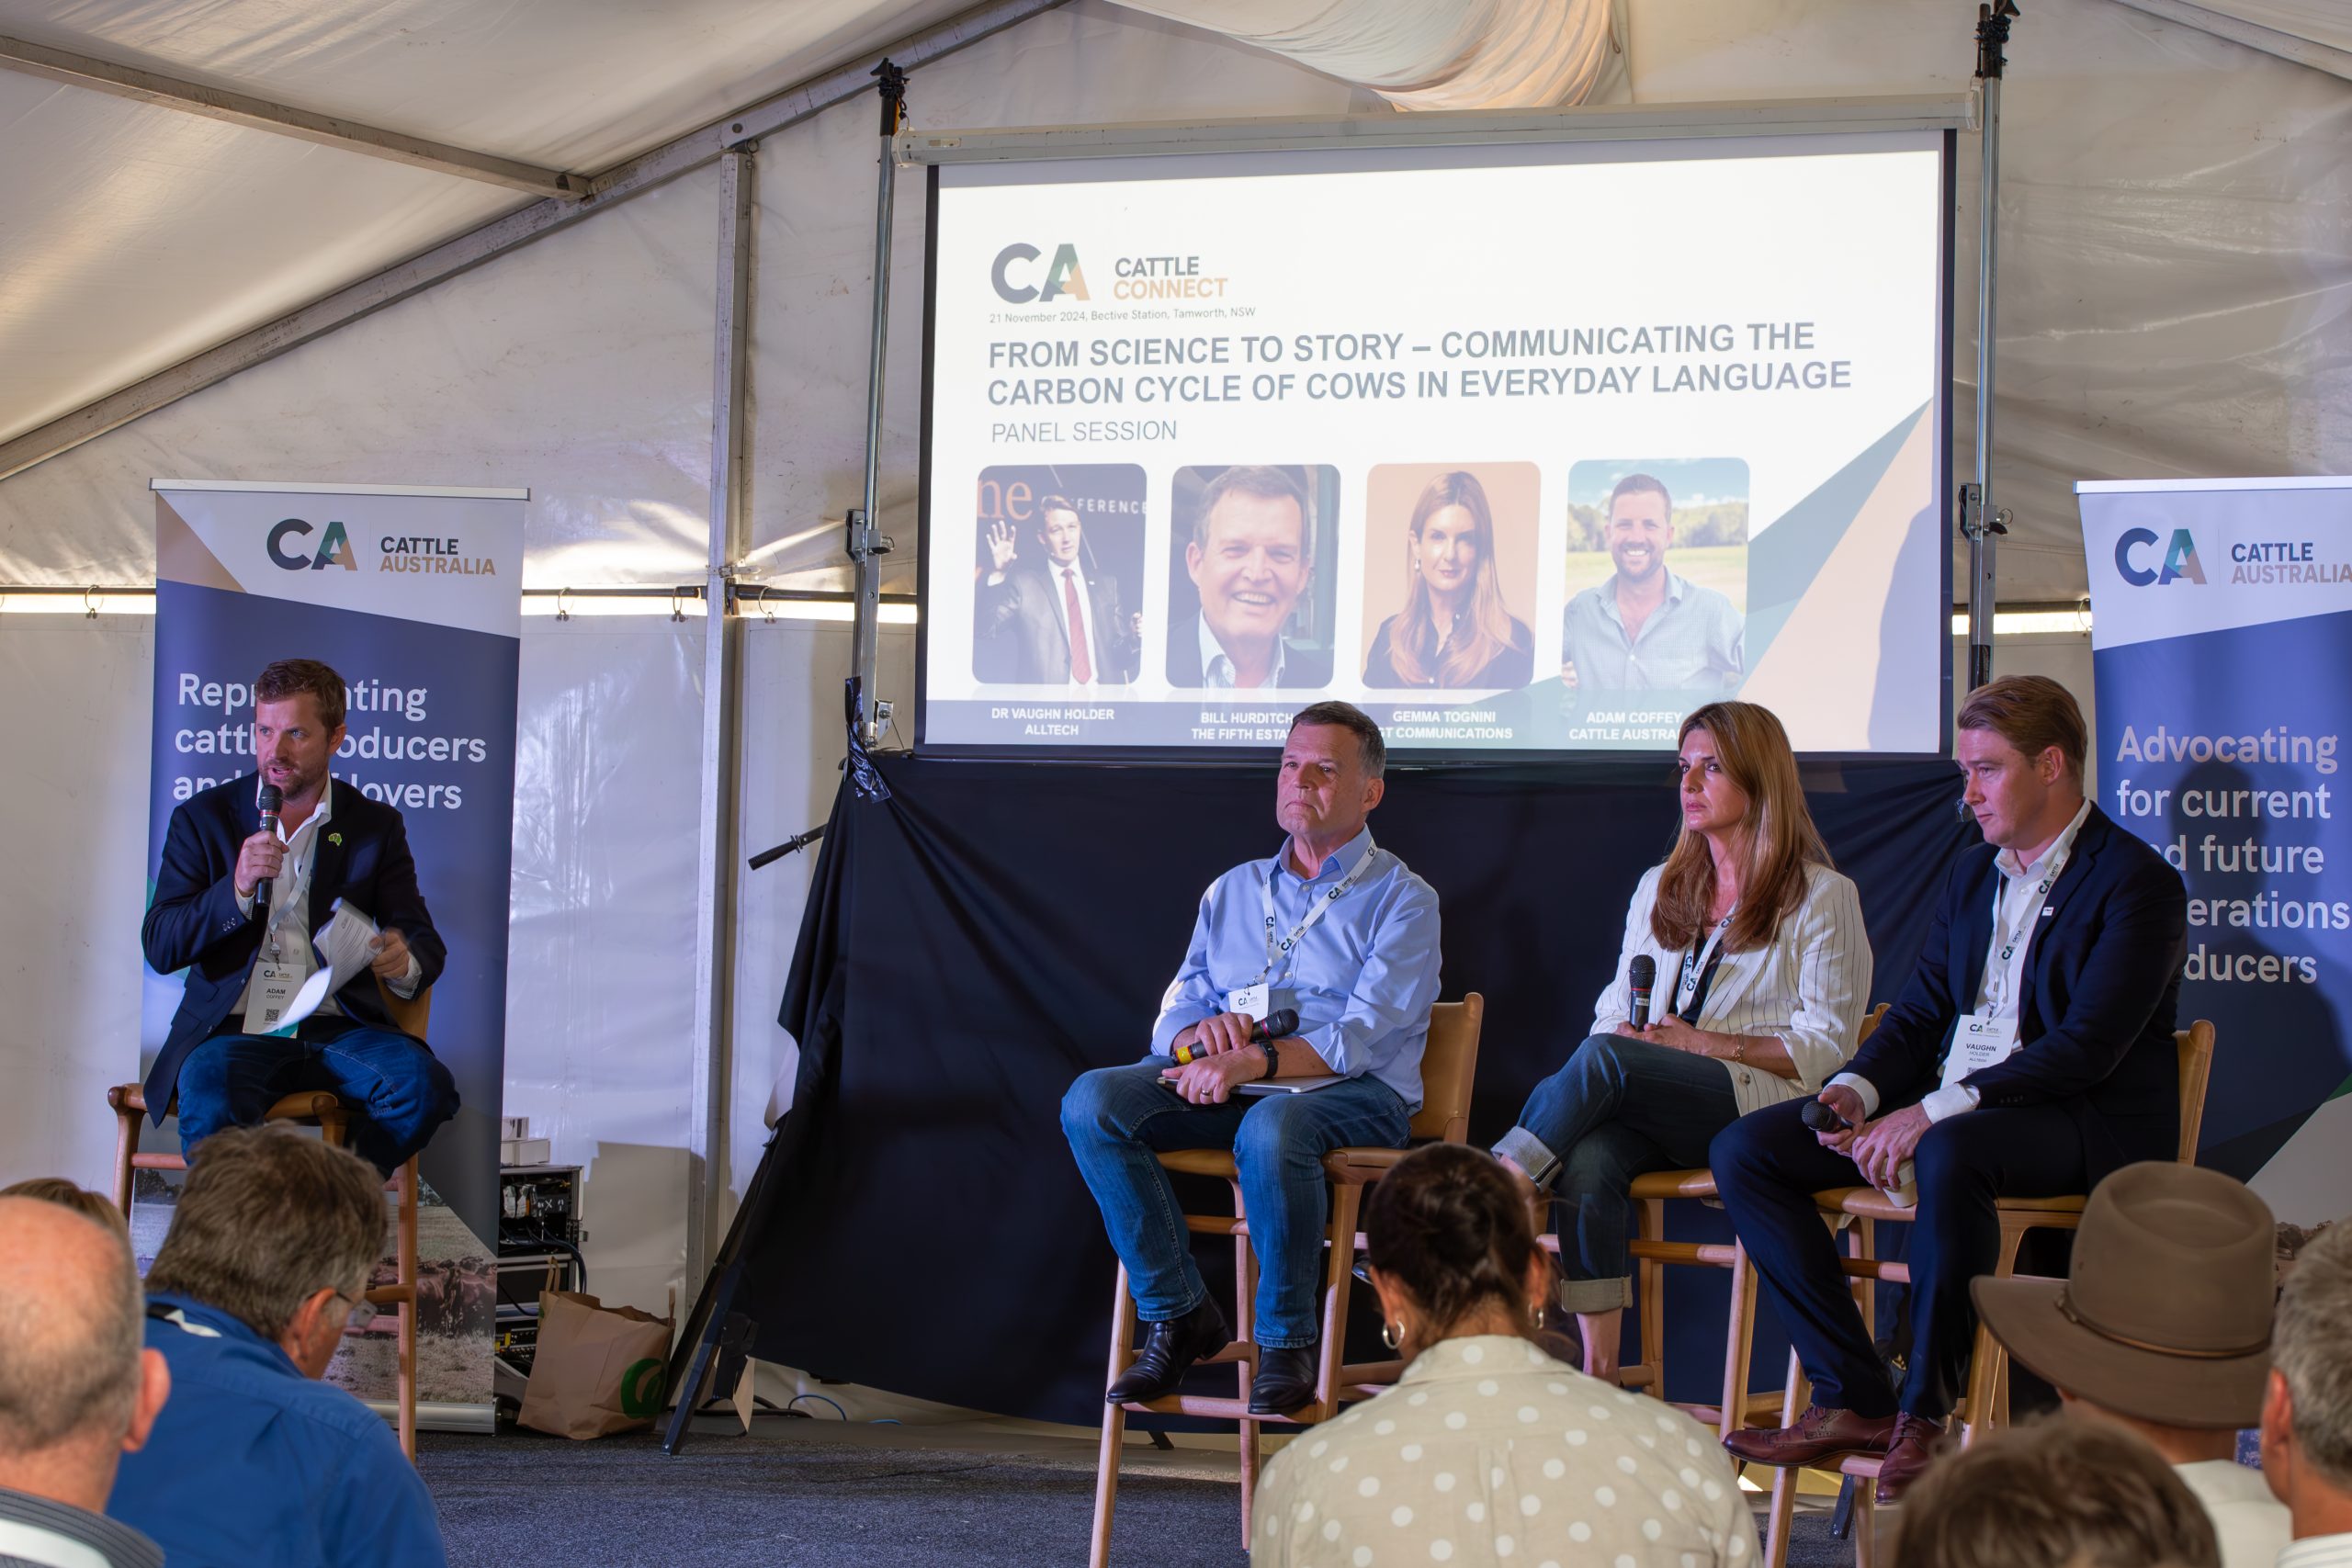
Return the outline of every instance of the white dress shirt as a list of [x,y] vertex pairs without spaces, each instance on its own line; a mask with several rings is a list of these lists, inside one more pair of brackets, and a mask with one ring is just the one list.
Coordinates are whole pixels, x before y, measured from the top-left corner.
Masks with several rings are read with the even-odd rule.
[[[1718,1058],[1730,1077],[1741,1115],[1800,1095],[1814,1095],[1857,1051],[1857,1032],[1870,993],[1874,964],[1854,883],[1826,866],[1809,865],[1807,896],[1762,948],[1724,954],[1693,1027],[1713,1032],[1780,1038],[1799,1075],[1794,1080],[1758,1067]],[[1692,953],[1662,948],[1650,927],[1662,867],[1652,867],[1644,876],[1630,905],[1615,976],[1598,999],[1591,1034],[1611,1034],[1631,1020],[1631,988],[1626,974],[1634,955],[1648,954],[1657,966],[1650,1016],[1655,1020],[1676,1008],[1679,978]],[[1714,936],[1712,931],[1701,933],[1701,950]]]
[[[2021,863],[2013,850],[2002,849],[1995,863],[2003,878],[1996,894],[1986,961],[1973,1011],[2018,1021],[2026,969],[2039,918],[2037,907],[2045,891],[2040,886],[2046,871],[2054,865],[2061,869],[2091,807],[2086,797],[2064,829],[2031,863]],[[1920,1103],[1931,1123],[1976,1108],[1981,1099],[1976,1089],[1964,1083],[1954,1083],[1929,1092]],[[1862,1100],[1865,1120],[1876,1115],[1881,1098],[1875,1086],[1855,1074],[1840,1074],[1830,1082],[1853,1088]],[[2005,933],[2009,936],[2009,956],[2005,964],[2001,955]]]
[[2271,1493],[2262,1472],[2228,1458],[2175,1465],[2175,1472],[2202,1506],[2214,1528],[2220,1545],[2222,1568],[2271,1568],[2291,1537],[2290,1513]]
[[2277,1558],[2276,1568],[2352,1568],[2352,1533],[2340,1533],[2295,1540],[2282,1550]]
[[[280,874],[273,881],[270,917],[247,987],[235,1011],[244,1013],[261,1006],[259,968],[276,953],[300,964],[306,971],[318,967],[310,945],[309,896],[317,847],[332,820],[334,784],[331,777],[322,786],[320,800],[310,815],[289,832],[281,820],[277,835],[288,850]],[[422,966],[412,952],[406,974],[389,987],[404,998],[414,995]],[[341,1016],[342,1011],[332,994],[322,1001],[314,1016]],[[241,912],[252,915],[254,896],[240,895],[237,900]]]
[[1516,1337],[1483,1336],[1445,1339],[1419,1355],[1393,1388],[1293,1438],[1269,1464],[1256,1500],[1251,1568],[1329,1568],[1443,1564],[1451,1568],[1538,1568],[1544,1562],[1642,1568],[1722,1568],[1758,1561],[1754,1523],[1716,1435],[1666,1404],[1590,1380]]
[[[1202,684],[1204,688],[1233,689],[1236,685],[1237,668],[1221,643],[1207,626],[1204,617],[1197,617],[1196,624],[1201,659]],[[1286,644],[1278,633],[1275,639],[1273,662],[1260,689],[1280,686],[1286,658]]]

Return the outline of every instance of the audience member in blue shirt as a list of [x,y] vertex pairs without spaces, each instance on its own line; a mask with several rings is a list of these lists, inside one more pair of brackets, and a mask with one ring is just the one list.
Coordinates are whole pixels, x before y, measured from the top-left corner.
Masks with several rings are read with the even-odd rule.
[[[1385,748],[1377,724],[1351,705],[1326,701],[1297,714],[1284,749],[1277,791],[1277,820],[1290,836],[1280,854],[1228,871],[1204,895],[1187,954],[1165,998],[1144,1063],[1084,1073],[1064,1097],[1062,1125],[1129,1277],[1147,1339],[1137,1361],[1106,1391],[1110,1403],[1145,1402],[1171,1393],[1191,1363],[1227,1346],[1231,1333],[1193,1260],[1177,1197],[1156,1152],[1192,1148],[1232,1149],[1260,1269],[1252,1329],[1260,1351],[1251,1411],[1284,1415],[1312,1402],[1326,1188],[1320,1156],[1342,1145],[1403,1146],[1422,1095],[1419,1067],[1439,980],[1439,904],[1432,889],[1371,839],[1365,820],[1382,797]],[[1253,1080],[1336,1074],[1340,1081],[1309,1092],[1248,1097],[1236,1091]],[[1268,1044],[1250,1041],[1252,1023],[1285,1008],[1298,1013],[1295,1032]]]
[[107,1511],[161,1543],[172,1568],[435,1567],[447,1562],[431,1496],[383,1420],[347,1393],[320,1382],[382,1247],[386,1220],[379,1174],[364,1159],[280,1125],[216,1132],[200,1146],[168,1235],[150,1272],[146,1343],[169,1362],[173,1396],[143,1448],[122,1463]]

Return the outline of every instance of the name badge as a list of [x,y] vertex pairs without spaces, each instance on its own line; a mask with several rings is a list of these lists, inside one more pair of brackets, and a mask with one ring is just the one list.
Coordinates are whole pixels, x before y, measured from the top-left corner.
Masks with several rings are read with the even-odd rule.
[[1962,1016],[1955,1025],[1951,1047],[1947,1055],[1941,1086],[1950,1088],[1970,1075],[2002,1062],[2018,1049],[2017,1019],[2010,1017],[1998,1017],[1980,1012]]
[[1266,982],[1237,988],[1228,993],[1227,1010],[1249,1017],[1254,1021],[1262,1021],[1272,1011],[1271,988]]
[[247,1010],[246,1032],[285,1037],[294,1035],[297,1025],[280,1022],[309,976],[305,965],[264,960],[256,964],[254,974],[256,984],[254,1004]]

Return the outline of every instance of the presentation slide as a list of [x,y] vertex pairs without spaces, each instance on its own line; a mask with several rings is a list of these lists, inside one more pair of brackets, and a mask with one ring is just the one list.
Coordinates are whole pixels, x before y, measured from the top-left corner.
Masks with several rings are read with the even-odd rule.
[[1457,756],[1670,750],[1690,711],[1728,695],[1770,706],[1805,753],[1937,753],[1949,705],[1947,140],[1941,131],[1583,144],[1283,152],[951,164],[933,170],[919,746],[944,753],[1103,755],[1278,746],[1299,706],[1337,696],[1369,710],[1399,752]]

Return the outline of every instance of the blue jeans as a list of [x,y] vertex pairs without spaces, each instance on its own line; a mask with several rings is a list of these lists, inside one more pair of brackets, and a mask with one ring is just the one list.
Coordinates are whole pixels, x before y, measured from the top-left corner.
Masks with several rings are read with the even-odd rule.
[[285,1094],[309,1089],[329,1089],[363,1112],[350,1122],[351,1146],[390,1178],[458,1109],[458,1096],[451,1073],[418,1041],[397,1032],[362,1027],[333,1018],[305,1022],[300,1038],[223,1034],[203,1041],[183,1061],[177,1077],[178,1119],[183,1151],[192,1154],[206,1137],[227,1126],[258,1124],[272,1103]]
[[1157,1056],[1138,1065],[1089,1071],[1073,1082],[1061,1105],[1062,1124],[1081,1175],[1095,1196],[1112,1243],[1127,1269],[1139,1316],[1148,1323],[1182,1317],[1207,1299],[1207,1289],[1190,1253],[1189,1235],[1170,1178],[1154,1156],[1155,1151],[1231,1147],[1260,1270],[1253,1338],[1267,1348],[1308,1347],[1317,1339],[1317,1280],[1322,1260],[1328,1195],[1321,1157],[1335,1147],[1369,1145],[1401,1147],[1408,1139],[1409,1113],[1396,1091],[1367,1076],[1300,1095],[1234,1096],[1223,1105],[1193,1106],[1159,1080],[1169,1060]]
[[1584,1040],[1563,1067],[1537,1086],[1513,1129],[1493,1146],[1556,1194],[1555,1225],[1563,1239],[1562,1262],[1566,1277],[1560,1304],[1572,1313],[1600,1313],[1630,1305],[1629,1196],[1633,1178],[1652,1170],[1704,1167],[1711,1139],[1740,1115],[1731,1078],[1723,1063],[1624,1035],[1596,1035]]

